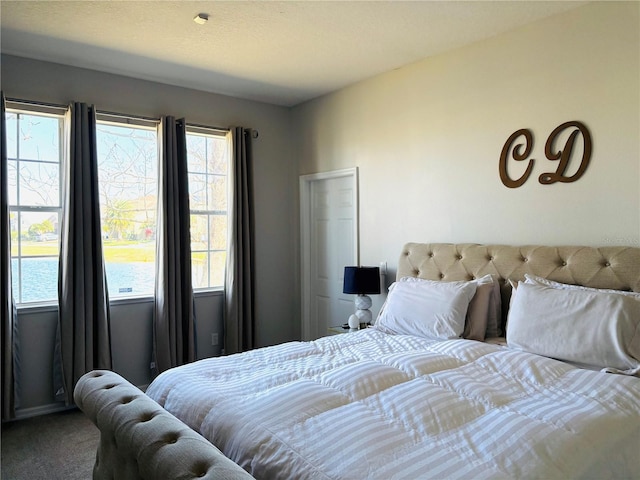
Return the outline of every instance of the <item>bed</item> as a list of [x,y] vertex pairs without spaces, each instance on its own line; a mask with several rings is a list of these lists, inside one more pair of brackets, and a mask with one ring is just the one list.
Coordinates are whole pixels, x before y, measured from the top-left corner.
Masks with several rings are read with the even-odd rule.
[[148,388],[145,395],[219,449],[223,454],[256,478],[334,479],[399,478],[640,478],[640,295],[632,293],[640,291],[640,247],[563,247],[409,243],[402,248],[396,277],[375,327],[307,342],[292,342],[230,356],[202,360],[161,373]]

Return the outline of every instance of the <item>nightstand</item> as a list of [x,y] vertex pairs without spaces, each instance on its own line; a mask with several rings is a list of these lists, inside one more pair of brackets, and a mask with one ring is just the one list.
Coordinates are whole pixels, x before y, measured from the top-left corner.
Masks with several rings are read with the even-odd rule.
[[330,335],[334,335],[338,334],[349,333],[350,329],[349,328],[345,328],[341,325],[336,325],[338,326],[334,326],[328,327],[328,331]]

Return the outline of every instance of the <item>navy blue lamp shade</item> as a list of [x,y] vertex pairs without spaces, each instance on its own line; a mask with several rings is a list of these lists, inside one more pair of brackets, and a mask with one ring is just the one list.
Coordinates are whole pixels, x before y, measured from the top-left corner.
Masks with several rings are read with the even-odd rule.
[[380,284],[379,267],[369,267],[345,266],[344,277],[343,293],[348,294],[380,294]]

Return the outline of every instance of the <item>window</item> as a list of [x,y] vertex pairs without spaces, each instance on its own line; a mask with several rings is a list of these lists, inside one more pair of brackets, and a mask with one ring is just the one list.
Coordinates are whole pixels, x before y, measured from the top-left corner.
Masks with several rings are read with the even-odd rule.
[[187,148],[190,204],[191,214],[190,219],[192,276],[194,289],[222,287],[224,283],[227,239],[227,196],[228,192],[227,177],[229,158],[229,143],[227,134],[188,126],[187,133]]
[[98,169],[102,234],[109,298],[154,294],[156,242],[158,163],[158,149],[156,125],[152,122],[141,121],[142,125],[135,125],[106,121],[98,114],[97,131]]
[[[30,105],[9,101],[6,118],[11,245],[11,260],[13,293],[18,304],[57,301],[63,185],[62,165],[66,108]],[[153,296],[156,276],[155,269],[158,185],[158,145],[157,122],[98,113],[97,119],[98,178],[103,249],[109,297]],[[228,166],[230,155],[230,143],[226,132],[200,127],[189,126],[187,133],[188,167],[193,289],[206,289],[222,287],[224,283],[227,241],[227,224]]]
[[9,102],[6,115],[6,124],[11,247],[12,289],[17,304],[57,301],[59,247],[59,226],[61,211],[61,151],[64,120],[64,109],[45,109],[25,110],[23,105],[18,109],[12,109]]

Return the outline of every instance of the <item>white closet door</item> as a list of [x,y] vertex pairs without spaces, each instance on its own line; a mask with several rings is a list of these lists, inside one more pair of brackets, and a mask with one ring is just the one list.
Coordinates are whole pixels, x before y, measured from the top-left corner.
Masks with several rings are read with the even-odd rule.
[[303,295],[307,293],[306,313],[303,300],[303,316],[307,317],[307,325],[303,325],[303,337],[313,339],[328,335],[328,327],[346,323],[350,314],[354,312],[353,295],[342,294],[344,269],[348,265],[357,265],[357,177],[353,171],[350,175],[341,175],[312,179],[308,183],[307,195],[308,219],[302,222],[307,231],[302,233],[303,242],[307,242],[301,250],[307,250],[306,257],[308,261],[306,280],[303,274]]

